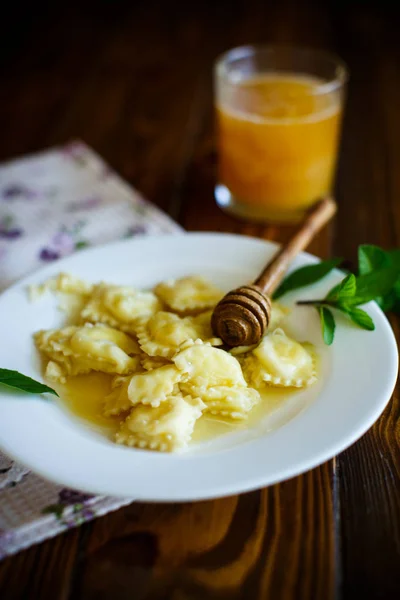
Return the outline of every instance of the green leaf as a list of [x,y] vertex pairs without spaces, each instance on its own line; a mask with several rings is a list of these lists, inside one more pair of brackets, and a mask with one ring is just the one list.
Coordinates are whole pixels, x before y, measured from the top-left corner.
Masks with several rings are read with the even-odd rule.
[[400,307],[400,285],[399,281],[400,275],[400,250],[397,249],[389,251],[385,251],[377,246],[367,245],[359,246],[359,269],[361,276],[375,270],[378,270],[383,267],[391,267],[398,270],[398,277],[396,282],[391,290],[385,294],[377,296],[374,299],[384,312],[394,311],[398,312]]
[[400,269],[400,249],[393,249],[395,250],[391,250],[386,253],[387,255],[390,259],[392,264]]
[[77,242],[76,241],[75,248],[77,250],[88,248],[89,244],[87,241],[81,240]]
[[327,307],[322,306],[317,309],[319,313],[320,317],[322,333],[325,345],[331,345],[334,339],[335,330],[336,326],[333,314]]
[[374,245],[360,245],[358,249],[358,258],[359,274],[362,275],[369,273],[374,270],[389,266],[392,262],[389,253],[388,253],[379,247]]
[[389,293],[384,296],[380,296],[374,299],[379,306],[384,312],[396,311],[400,305],[400,282],[398,279],[393,288]]
[[[356,294],[352,297],[346,298],[346,304],[353,306],[359,305],[375,300],[381,307],[385,306],[388,311],[393,303],[393,299],[386,298],[392,291],[400,274],[399,269],[393,265],[381,269],[375,270],[363,275],[356,277]],[[325,299],[332,301],[338,301],[338,293],[342,282],[331,289]],[[400,284],[398,287],[400,293]]]
[[391,291],[399,276],[399,268],[393,265],[391,266],[382,268],[357,277],[356,282],[357,287],[355,296],[351,300],[351,305],[357,305],[366,303],[377,298],[386,296]]
[[65,505],[60,503],[56,503],[58,504],[49,505],[42,509],[42,514],[51,514],[55,515],[57,519],[61,519],[62,518],[65,507]]
[[372,319],[364,310],[357,308],[353,308],[349,310],[348,309],[347,313],[351,320],[356,324],[362,328],[371,331],[375,329],[374,323]]
[[356,278],[353,274],[349,274],[336,286],[330,291],[326,297],[326,300],[333,301],[346,301],[354,296],[356,292]]
[[34,394],[49,393],[58,396],[57,392],[48,386],[22,374],[15,370],[3,369],[0,368],[0,383],[19,390]]
[[354,296],[356,291],[356,278],[353,274],[349,274],[341,283],[339,290],[338,297],[339,295],[339,300],[345,300]]
[[277,299],[289,292],[305,286],[313,284],[320,280],[340,264],[341,259],[329,259],[331,260],[323,261],[314,265],[309,265],[298,269],[287,276],[278,288],[273,295],[273,299]]

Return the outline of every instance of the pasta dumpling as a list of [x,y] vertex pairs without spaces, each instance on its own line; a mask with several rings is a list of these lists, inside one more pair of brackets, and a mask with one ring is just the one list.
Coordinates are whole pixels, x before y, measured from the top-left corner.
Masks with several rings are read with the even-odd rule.
[[115,286],[103,284],[98,284],[95,288],[91,297],[81,312],[81,317],[84,321],[88,321],[96,323],[103,323],[128,332],[135,332],[135,324],[137,320],[149,316],[161,308],[161,304],[157,298],[152,292],[138,291],[126,286]]
[[156,407],[169,396],[179,392],[178,383],[182,379],[182,374],[175,366],[171,364],[153,370],[135,374],[131,376],[115,378],[112,391],[105,399],[104,412],[105,416],[113,414],[119,414],[124,411],[129,409],[138,404],[150,405]]
[[[291,311],[289,309],[276,302],[272,302],[271,313],[271,318],[269,324],[268,331],[271,332],[277,328],[277,327]],[[241,346],[233,347],[228,352],[234,356],[238,356],[240,361],[242,356],[246,355],[257,347],[257,343],[253,345],[245,346]]]
[[104,293],[104,305],[116,319],[122,322],[130,322],[144,317],[148,317],[161,309],[161,304],[153,292],[147,291],[140,291],[124,286],[109,286]]
[[305,387],[316,381],[316,374],[314,353],[304,345],[288,337],[282,329],[277,329],[264,337],[259,345],[243,362],[243,369],[253,385],[258,386],[266,383],[278,386],[293,387]]
[[167,359],[162,357],[156,356],[150,356],[145,353],[142,353],[140,359],[141,365],[145,371],[149,371],[172,363]]
[[70,382],[69,396],[77,405],[87,400],[88,416],[98,425],[99,412],[110,419],[113,433],[119,427],[115,437],[117,443],[150,450],[169,451],[185,448],[191,439],[196,422],[203,414],[216,415],[221,419],[242,421],[261,400],[260,392],[268,386],[305,387],[316,381],[315,354],[311,345],[293,340],[280,327],[290,310],[273,301],[268,332],[258,345],[243,346],[224,351],[222,339],[214,337],[211,325],[212,310],[224,294],[219,289],[202,277],[190,276],[159,283],[152,291],[138,290],[127,286],[102,283],[91,284],[63,272],[29,291],[34,297],[48,290],[57,293],[65,304],[69,325],[61,328],[37,332],[34,337],[36,346],[46,360],[45,378],[56,383],[65,383],[68,377],[88,374],[94,371],[108,374],[79,378]]
[[182,378],[182,373],[172,364],[157,368],[151,371],[147,371],[143,373],[135,374],[131,377],[127,392],[132,406],[141,403],[153,406],[157,406],[169,396],[178,391],[177,384]]
[[47,291],[59,292],[87,297],[91,294],[93,286],[90,284],[75,276],[65,273],[60,273],[55,277],[51,278],[39,285],[31,285],[28,290],[30,299],[35,300]]
[[204,403],[199,398],[185,397],[179,394],[170,396],[157,407],[139,405],[132,409],[130,414],[122,424],[116,435],[116,443],[140,448],[163,451],[172,451],[186,447],[191,438],[196,421],[200,418],[205,407]]
[[177,353],[173,360],[178,369],[186,374],[189,384],[200,389],[207,388],[214,386],[232,386],[247,387],[240,365],[236,358],[223,350],[215,348],[208,344],[196,343],[184,349]]
[[258,391],[252,388],[246,387],[217,386],[208,388],[192,386],[182,383],[180,387],[182,391],[188,390],[190,394],[194,395],[199,394],[206,405],[205,413],[209,413],[233,419],[245,419],[254,406],[260,401],[260,395]]
[[151,356],[158,356],[171,359],[181,345],[189,340],[194,340],[199,339],[219,344],[220,340],[213,337],[209,316],[202,314],[194,316],[181,317],[173,313],[160,311],[137,327],[137,334],[140,346],[144,352]]
[[204,278],[196,276],[188,276],[176,280],[172,279],[158,284],[155,288],[155,293],[168,307],[177,312],[195,312],[209,308],[215,305],[223,297],[223,292]]
[[[139,350],[137,342],[122,332],[101,324],[96,325],[86,324],[82,326],[70,326],[60,329],[41,331],[35,334],[35,342],[38,349],[48,358],[60,366],[60,381],[64,380],[66,375],[75,375],[98,371],[109,373],[123,374],[135,371],[139,364],[139,357],[134,355],[138,354]],[[53,367],[53,378],[56,377]]]
[[113,378],[111,392],[105,397],[104,401],[103,412],[106,417],[113,415],[118,415],[129,410],[131,406],[130,400],[128,394],[128,389],[131,378],[128,376],[117,376]]

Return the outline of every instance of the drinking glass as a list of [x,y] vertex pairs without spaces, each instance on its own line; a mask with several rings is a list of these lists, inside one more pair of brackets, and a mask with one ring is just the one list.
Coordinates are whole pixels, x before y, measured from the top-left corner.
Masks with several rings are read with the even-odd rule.
[[219,166],[215,197],[221,208],[240,217],[263,222],[298,222],[311,205],[324,195],[331,194],[337,158],[345,88],[348,76],[347,68],[339,58],[331,54],[314,50],[289,47],[246,46],[230,50],[218,59],[215,66],[214,77],[218,156]]

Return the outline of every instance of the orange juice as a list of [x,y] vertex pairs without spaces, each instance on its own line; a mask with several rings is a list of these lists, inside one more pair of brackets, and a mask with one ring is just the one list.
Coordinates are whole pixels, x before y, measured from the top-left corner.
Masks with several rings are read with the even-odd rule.
[[305,209],[321,196],[330,192],[335,168],[341,115],[341,100],[337,90],[321,87],[322,81],[314,77],[278,73],[248,78],[237,83],[229,89],[229,94],[218,100],[217,115],[219,154],[219,182],[242,208],[247,216],[264,217],[281,220],[292,220],[296,215],[301,216]]

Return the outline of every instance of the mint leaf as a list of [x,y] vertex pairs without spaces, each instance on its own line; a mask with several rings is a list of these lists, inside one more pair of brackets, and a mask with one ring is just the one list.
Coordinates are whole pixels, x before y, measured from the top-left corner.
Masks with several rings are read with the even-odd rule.
[[350,274],[346,277],[345,277],[341,283],[338,293],[339,301],[346,300],[354,296],[356,292],[356,277],[352,274]]
[[353,274],[349,274],[336,286],[331,290],[326,297],[326,300],[332,301],[336,301],[340,302],[346,301],[354,296],[356,292],[356,278]]
[[364,310],[357,308],[353,308],[346,311],[351,320],[359,326],[364,329],[371,331],[375,329],[375,325],[372,319]]
[[[356,291],[354,295],[340,298],[347,304],[353,306],[364,304],[370,301],[375,300],[382,308],[382,303],[387,303],[385,298],[392,290],[400,274],[399,269],[395,266],[390,266],[375,270],[355,278],[356,286]],[[344,280],[329,291],[325,299],[334,302],[339,301],[339,291],[343,284]],[[392,306],[393,302],[388,297],[389,305]]]
[[336,326],[333,314],[327,307],[322,306],[317,309],[319,313],[320,317],[322,333],[325,345],[331,345],[334,339],[335,330]]
[[400,269],[400,249],[393,249],[395,250],[391,250],[386,253],[387,255],[390,259],[392,264],[396,266]]
[[351,300],[351,305],[357,305],[366,303],[377,298],[386,296],[393,288],[399,276],[399,268],[393,265],[391,266],[382,268],[357,277],[356,282],[357,287],[355,296]]
[[314,265],[309,265],[298,269],[287,276],[277,289],[273,295],[273,299],[277,299],[289,292],[308,285],[315,283],[324,277],[341,263],[341,259],[329,259],[331,260],[323,261]]
[[0,368],[0,383],[19,390],[34,394],[49,393],[58,396],[57,392],[48,386],[22,374],[15,370],[3,369]]
[[378,246],[372,245],[360,245],[358,249],[358,260],[359,274],[363,275],[380,268],[388,266],[392,263],[389,253],[388,253]]
[[[392,265],[397,262],[400,268],[400,252],[396,257],[395,253],[398,251],[387,252],[375,245],[361,245],[358,250],[358,255],[359,271],[360,275],[364,275],[378,269]],[[396,294],[392,291],[384,296],[377,296],[375,300],[382,310],[387,311],[392,309],[396,300]]]

